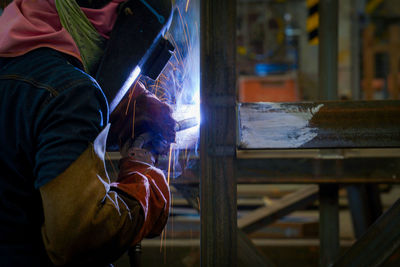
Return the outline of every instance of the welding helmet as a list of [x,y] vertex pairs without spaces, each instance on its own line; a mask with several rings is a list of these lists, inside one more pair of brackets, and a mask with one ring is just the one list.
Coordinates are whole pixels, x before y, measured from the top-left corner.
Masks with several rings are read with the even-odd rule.
[[[128,0],[121,3],[118,9],[118,16],[107,43],[105,51],[100,63],[95,77],[105,94],[109,103],[110,113],[114,110],[133,83],[138,78],[139,74],[148,76],[153,79],[157,79],[170,58],[174,49],[172,45],[164,36],[170,25],[172,18],[172,4],[170,0]],[[111,0],[76,0],[81,7],[100,8]]]

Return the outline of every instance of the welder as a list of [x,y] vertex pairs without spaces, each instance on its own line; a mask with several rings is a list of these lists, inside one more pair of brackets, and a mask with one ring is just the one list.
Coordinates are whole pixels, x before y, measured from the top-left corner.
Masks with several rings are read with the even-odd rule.
[[[171,10],[169,1],[119,0],[15,0],[6,7],[0,19],[0,266],[7,266],[105,266],[117,259],[121,254],[144,238],[160,234],[166,223],[169,210],[169,188],[162,171],[153,166],[157,154],[162,152],[175,138],[175,122],[171,114],[171,109],[146,90],[140,82],[135,81],[140,71],[155,72],[161,68],[150,59],[167,58],[153,55],[165,50],[159,48],[165,43],[162,34],[168,26]],[[110,126],[111,132],[108,143],[119,147],[123,156],[120,162],[118,179],[112,183],[105,168],[104,157]],[[135,146],[136,135],[148,137]],[[142,23],[141,19],[154,21]]]

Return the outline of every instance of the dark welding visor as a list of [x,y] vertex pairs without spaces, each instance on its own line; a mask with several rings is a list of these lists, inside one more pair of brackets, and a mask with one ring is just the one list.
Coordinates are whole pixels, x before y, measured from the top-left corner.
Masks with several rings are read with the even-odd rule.
[[128,0],[120,5],[117,19],[112,31],[102,58],[96,75],[96,79],[102,88],[108,100],[111,113],[140,74],[156,79],[166,65],[172,54],[174,48],[170,42],[163,37],[169,26],[172,19],[172,6],[170,0]]

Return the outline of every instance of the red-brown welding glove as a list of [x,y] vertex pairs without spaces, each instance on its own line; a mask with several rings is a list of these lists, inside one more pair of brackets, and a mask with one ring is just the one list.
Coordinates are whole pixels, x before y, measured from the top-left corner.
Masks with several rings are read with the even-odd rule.
[[136,82],[129,91],[111,115],[110,118],[111,126],[108,143],[110,145],[118,145],[120,149],[124,143],[131,138],[136,137],[144,133],[151,133],[154,137],[154,143],[164,142],[161,151],[155,151],[159,153],[167,152],[170,143],[174,142],[176,133],[175,128],[176,122],[172,116],[172,108],[167,104],[162,102],[153,94],[147,90],[142,83]]
[[145,237],[152,237],[158,235],[160,235],[166,223],[169,214],[170,198],[170,193],[168,184],[162,171],[159,169],[147,163],[136,160],[131,157],[127,157],[120,160],[120,171],[117,182],[111,184],[112,186],[117,188],[121,191],[137,200],[141,205],[144,215],[144,223],[138,235],[134,238],[133,245],[139,242]]

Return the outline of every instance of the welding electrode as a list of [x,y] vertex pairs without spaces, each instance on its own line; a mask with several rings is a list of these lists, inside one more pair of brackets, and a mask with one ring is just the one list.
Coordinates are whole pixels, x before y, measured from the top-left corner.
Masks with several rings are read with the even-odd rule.
[[188,118],[177,122],[175,129],[177,132],[181,131],[194,127],[198,125],[198,121],[197,118],[193,117],[192,118]]

